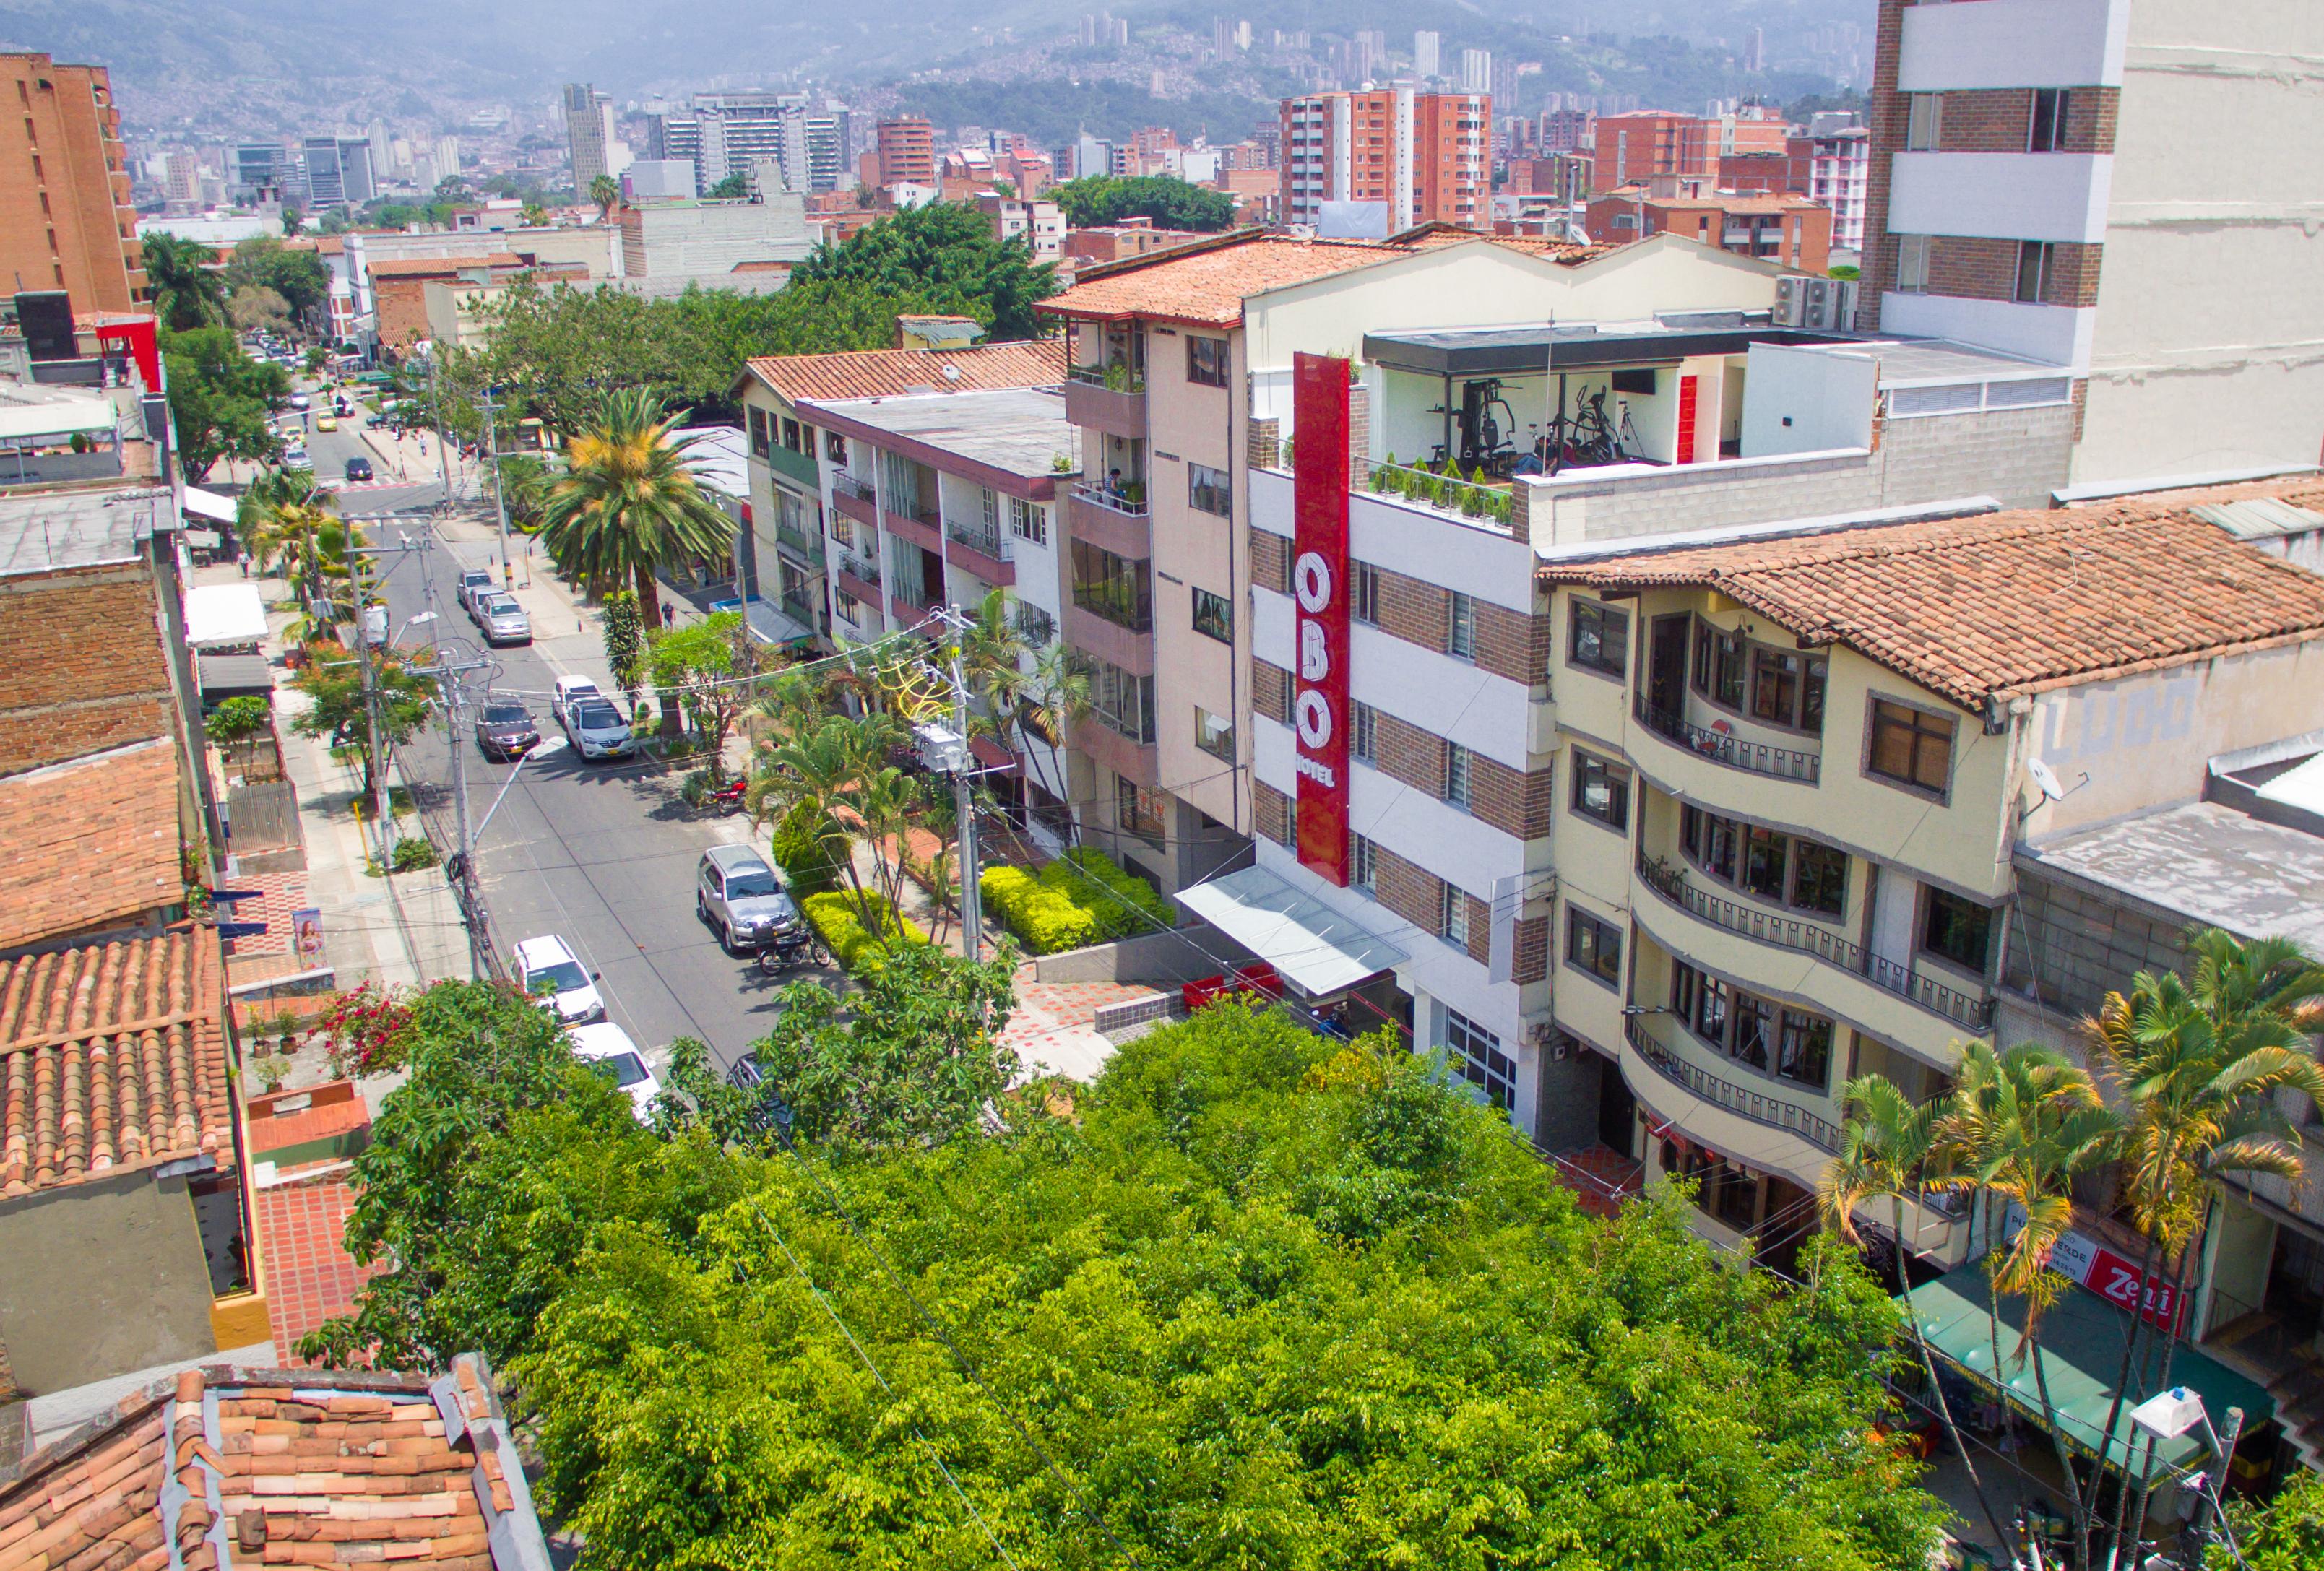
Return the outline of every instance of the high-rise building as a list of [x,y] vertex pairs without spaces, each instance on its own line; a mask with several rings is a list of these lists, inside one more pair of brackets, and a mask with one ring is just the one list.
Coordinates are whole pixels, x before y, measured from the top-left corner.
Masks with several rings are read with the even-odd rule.
[[308,138],[302,142],[309,200],[318,210],[360,206],[372,201],[376,193],[368,140],[328,136]]
[[1425,79],[1441,76],[1443,64],[1441,34],[1436,31],[1416,31],[1414,48],[1415,70],[1419,77]]
[[1313,225],[1324,218],[1325,203],[1379,203],[1380,223],[1364,226],[1381,235],[1434,220],[1476,227],[1489,216],[1490,99],[1485,95],[1422,93],[1402,87],[1371,91],[1328,93],[1283,100],[1281,109],[1280,205],[1284,222]]
[[1492,90],[1493,55],[1489,50],[1463,49],[1462,56],[1462,86],[1464,92],[1471,94],[1489,94]]
[[[2059,7],[2017,0],[1943,6],[1880,0],[1860,321],[2005,351],[2067,369],[2085,409],[2072,466],[2076,485],[2288,464],[2314,465],[2324,445],[2324,234],[2315,223],[2313,161],[2295,151],[2324,146],[2324,98],[2304,87],[2324,46],[2324,8],[2294,3],[2177,6],[2110,0]],[[2229,52],[2240,62],[2232,78],[2184,64]]]
[[595,180],[613,172],[614,122],[611,99],[588,84],[567,83],[563,90],[563,109],[575,191],[586,199]]
[[1601,115],[1595,124],[1595,167],[1591,179],[1594,191],[1609,191],[1626,184],[1665,175],[1709,180],[1716,178],[1719,154],[1716,124],[1695,116],[1661,111]]
[[906,183],[934,187],[937,181],[930,122],[917,115],[880,121],[876,129],[876,151],[881,186]]
[[0,117],[0,286],[18,290],[65,289],[75,311],[124,311],[134,308],[144,287],[126,157],[106,67],[59,64],[45,53],[0,53],[0,76],[16,89],[13,101],[18,112]]

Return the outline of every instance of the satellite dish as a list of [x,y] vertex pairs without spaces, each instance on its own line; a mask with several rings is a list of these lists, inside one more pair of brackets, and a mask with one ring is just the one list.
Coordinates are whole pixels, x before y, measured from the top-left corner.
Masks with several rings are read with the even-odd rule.
[[2043,795],[2052,801],[2061,801],[2068,793],[2055,772],[2043,759],[2031,757],[2028,760],[2028,771]]

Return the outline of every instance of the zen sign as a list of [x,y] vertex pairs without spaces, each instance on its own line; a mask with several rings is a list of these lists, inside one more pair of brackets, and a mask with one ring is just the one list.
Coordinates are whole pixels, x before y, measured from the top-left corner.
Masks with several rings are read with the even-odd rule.
[[1350,614],[1348,574],[1351,440],[1349,363],[1342,358],[1295,354],[1293,467],[1295,484],[1295,527],[1290,578],[1296,606],[1296,642],[1291,710],[1296,745],[1296,841],[1299,863],[1336,886],[1346,887],[1349,833],[1349,678]]
[[[2047,1266],[2103,1299],[2160,1327],[2176,1331],[2183,1305],[2178,1303],[2175,1286],[2161,1271],[2143,1274],[2136,1263],[2113,1252],[2084,1233],[2070,1229],[2061,1234],[2051,1250]],[[2024,1208],[2013,1203],[2006,1214],[2003,1229],[2005,1238],[2014,1239],[2025,1220]]]

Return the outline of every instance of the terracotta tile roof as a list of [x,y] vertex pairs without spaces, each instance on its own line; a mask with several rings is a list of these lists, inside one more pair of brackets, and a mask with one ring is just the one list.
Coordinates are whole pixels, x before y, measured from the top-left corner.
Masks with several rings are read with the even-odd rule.
[[223,972],[215,928],[190,928],[148,938],[77,947],[0,962],[0,1198],[78,1183],[106,1173],[208,1153],[229,1167],[234,1161],[233,1120],[225,1045]]
[[547,1551],[505,1422],[478,1355],[460,1355],[448,1375],[209,1368],[188,1372],[124,1402],[115,1414],[36,1452],[0,1478],[0,1567],[6,1571],[183,1567],[214,1571],[237,1566],[425,1564],[438,1571],[493,1571],[492,1531],[514,1539],[514,1562],[547,1565]]
[[1363,267],[1408,252],[1408,247],[1376,242],[1318,240],[1238,230],[1210,243],[1198,242],[1083,271],[1074,286],[1040,303],[1038,309],[1056,315],[1102,318],[1138,316],[1227,328],[1241,323],[1243,300],[1250,295]]
[[1852,527],[1826,533],[1543,565],[1540,582],[1632,590],[1686,583],[1714,588],[1808,641],[1840,644],[1975,712],[1993,699],[2324,636],[2324,579],[2235,539],[2187,510],[2190,494],[2215,501],[2283,494],[2287,487],[2260,483],[2070,510],[2001,512],[1972,518]]
[[345,1229],[355,1200],[355,1191],[341,1174],[270,1186],[255,1190],[254,1207],[263,1268],[270,1325],[278,1355],[293,1364],[299,1341],[329,1318],[351,1313],[363,1283],[386,1264],[384,1261],[360,1266],[344,1248]]
[[[755,378],[788,402],[898,396],[915,391],[973,391],[1048,386],[1064,381],[1066,349],[1061,338],[1026,342],[1007,342],[949,350],[894,349],[751,358],[743,378]],[[957,379],[946,377],[947,369],[959,372]]]
[[164,737],[0,778],[0,950],[136,918],[142,913],[179,903],[183,896],[179,843],[178,767],[174,745]]

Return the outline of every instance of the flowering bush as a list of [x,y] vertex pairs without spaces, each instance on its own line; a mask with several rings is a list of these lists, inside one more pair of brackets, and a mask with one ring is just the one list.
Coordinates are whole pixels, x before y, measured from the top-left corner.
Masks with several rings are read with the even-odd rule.
[[410,1052],[409,1028],[412,1014],[410,1005],[368,981],[342,995],[332,1007],[316,1021],[313,1034],[326,1043],[333,1074],[357,1077],[390,1071],[402,1067]]

